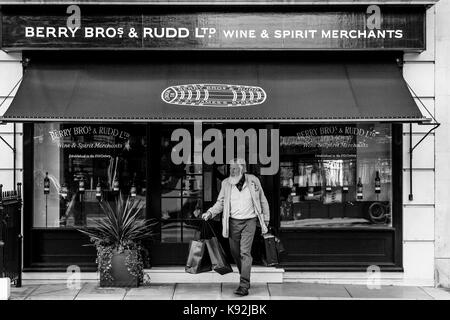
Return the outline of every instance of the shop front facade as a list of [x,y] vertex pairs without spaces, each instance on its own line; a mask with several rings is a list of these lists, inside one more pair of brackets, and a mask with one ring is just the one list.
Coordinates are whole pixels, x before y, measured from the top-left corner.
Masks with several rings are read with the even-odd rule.
[[[247,6],[149,6],[80,6],[82,35],[71,37],[64,25],[68,15],[64,6],[2,6],[2,48],[14,56],[18,50],[23,62],[23,79],[2,119],[10,126],[20,126],[22,137],[24,217],[24,270],[30,272],[51,271],[64,272],[69,265],[77,265],[84,271],[96,271],[95,251],[77,229],[88,227],[103,216],[98,201],[114,201],[120,192],[145,203],[143,217],[158,219],[158,237],[145,245],[150,257],[148,268],[181,266],[185,263],[189,244],[200,224],[200,217],[217,199],[221,181],[228,176],[228,160],[237,157],[245,158],[248,172],[258,176],[269,202],[272,227],[284,243],[286,251],[279,266],[287,275],[348,273],[365,274],[369,268],[375,268],[401,282],[410,271],[406,234],[410,233],[405,213],[411,192],[409,182],[409,130],[435,121],[433,113],[418,107],[424,100],[410,91],[402,75],[405,57],[427,51],[426,29],[430,7],[422,3],[405,6],[380,6],[384,24],[371,30],[367,6],[258,6],[250,10]],[[342,21],[342,17],[354,16],[353,25],[334,25],[330,16]],[[254,244],[255,264],[261,264],[258,243]],[[212,222],[220,235],[221,223],[218,219]],[[425,284],[432,278],[417,278]],[[403,22],[401,26],[394,25],[398,18]],[[322,27],[327,17],[330,26]]]
[[[91,226],[94,220],[102,217],[99,201],[113,201],[119,191],[146,202],[146,218],[157,218],[161,223],[159,240],[151,244],[151,261],[154,266],[181,265],[185,264],[189,241],[193,239],[198,228],[200,214],[213,205],[220,190],[220,183],[228,174],[226,162],[202,163],[174,164],[172,158],[179,156],[173,152],[178,143],[171,140],[175,130],[193,132],[194,123],[130,124],[114,124],[94,123],[87,125],[60,123],[39,123],[24,126],[24,135],[31,137],[32,153],[26,155],[34,176],[23,175],[31,181],[24,191],[33,207],[25,206],[25,210],[33,210],[33,220],[25,222],[32,224],[30,246],[37,255],[31,255],[30,265],[46,267],[59,264],[66,259],[67,248],[71,248],[71,259],[84,268],[92,266],[93,248],[81,246],[87,241],[74,229]],[[202,137],[221,134],[225,143],[238,130],[243,130],[249,136],[261,139],[257,132],[280,131],[279,164],[274,175],[261,175],[260,163],[248,164],[249,172],[259,176],[269,201],[272,214],[271,220],[287,249],[282,268],[294,270],[362,270],[375,263],[387,270],[402,270],[397,255],[401,249],[396,239],[401,229],[400,218],[396,215],[395,200],[399,195],[394,180],[396,168],[393,141],[400,132],[397,124],[356,123],[306,125],[273,123],[257,127],[253,124],[202,123]],[[55,140],[47,133],[76,131],[84,130],[98,133],[69,136]],[[298,138],[298,133],[305,131],[323,131],[328,129],[340,133]],[[48,195],[43,191],[46,174],[51,182]],[[205,156],[211,145],[200,140],[204,145],[200,152]],[[55,250],[49,255],[41,255],[42,250]],[[213,223],[220,235],[220,222]],[[127,135],[127,139],[121,141],[120,133]],[[372,138],[364,137],[368,133],[377,135]],[[190,147],[183,140],[185,151]]]

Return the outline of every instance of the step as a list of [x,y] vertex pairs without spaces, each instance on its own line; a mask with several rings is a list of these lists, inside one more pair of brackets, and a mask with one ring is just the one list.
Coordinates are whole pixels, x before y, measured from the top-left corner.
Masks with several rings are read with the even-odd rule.
[[[239,273],[236,267],[232,266],[234,272],[225,275],[221,275],[213,271],[197,274],[186,273],[184,267],[154,267],[150,269],[146,269],[145,273],[150,277],[150,281],[156,283],[239,283]],[[284,269],[272,267],[253,266],[251,273],[251,283],[282,283],[283,281]]]
[[[311,271],[307,272],[295,272],[292,271],[284,273],[283,283],[293,282],[310,283],[333,284],[342,284],[365,285],[368,283],[372,283],[375,281],[374,276],[365,272],[315,272]],[[434,279],[416,278],[409,277],[402,272],[382,272],[377,276],[376,281],[383,286],[416,286],[433,287],[435,284]]]
[[[25,285],[55,284],[69,283],[75,279],[73,274],[62,272],[31,272],[27,271],[22,273],[22,284]],[[82,282],[94,283],[99,282],[99,272],[82,272],[78,274],[76,279]]]
[[[239,274],[236,267],[232,266],[234,272],[223,276],[213,271],[197,274],[192,274],[186,273],[184,267],[180,266],[169,267],[155,267],[143,270],[150,278],[150,283],[235,283],[239,282]],[[22,277],[24,284],[48,284],[65,283],[69,281],[70,274],[62,272],[23,272]],[[252,266],[251,283],[283,283],[284,269],[270,267]],[[80,282],[99,282],[99,272],[80,272],[79,276]]]

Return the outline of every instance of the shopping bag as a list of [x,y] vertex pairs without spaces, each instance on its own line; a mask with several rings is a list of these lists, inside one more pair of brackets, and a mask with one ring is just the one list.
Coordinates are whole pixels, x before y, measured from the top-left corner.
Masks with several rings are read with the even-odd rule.
[[269,233],[267,233],[263,235],[264,248],[263,257],[263,261],[266,266],[275,266],[279,263],[277,247],[275,239],[275,236]]
[[219,242],[215,232],[209,222],[203,220],[201,228],[201,233],[206,243],[208,251],[208,254],[210,258],[212,266],[212,270],[222,275],[233,272],[231,265],[227,262],[226,255],[222,247]]
[[197,240],[191,240],[189,248],[188,258],[186,263],[185,270],[187,273],[196,274],[211,271],[212,267],[211,261],[209,257],[205,239],[199,239]]
[[212,270],[222,275],[233,272],[231,265],[227,262],[225,253],[216,236],[210,239],[205,240],[207,246],[208,252],[212,265]]

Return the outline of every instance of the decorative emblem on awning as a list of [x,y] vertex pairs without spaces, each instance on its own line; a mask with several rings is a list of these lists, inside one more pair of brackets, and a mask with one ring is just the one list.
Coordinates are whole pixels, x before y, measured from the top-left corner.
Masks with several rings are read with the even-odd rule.
[[164,102],[177,105],[205,106],[216,107],[236,107],[258,105],[263,103],[266,99],[266,93],[261,87],[241,85],[217,84],[187,84],[183,85],[171,86],[167,88],[162,92],[161,97]]

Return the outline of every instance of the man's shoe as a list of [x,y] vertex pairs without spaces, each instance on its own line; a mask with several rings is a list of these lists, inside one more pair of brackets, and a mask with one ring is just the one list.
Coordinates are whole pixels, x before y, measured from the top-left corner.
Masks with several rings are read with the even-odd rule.
[[248,295],[248,289],[240,286],[240,287],[237,288],[234,292],[235,294],[240,296],[244,296]]

